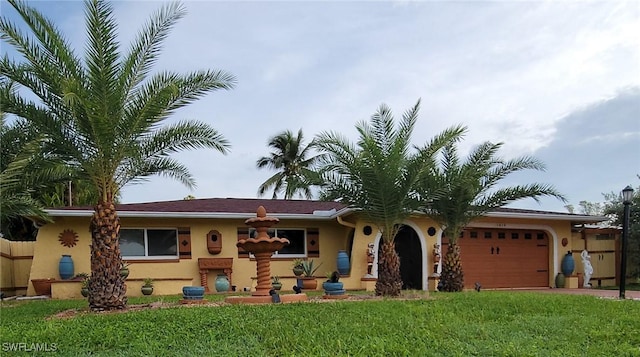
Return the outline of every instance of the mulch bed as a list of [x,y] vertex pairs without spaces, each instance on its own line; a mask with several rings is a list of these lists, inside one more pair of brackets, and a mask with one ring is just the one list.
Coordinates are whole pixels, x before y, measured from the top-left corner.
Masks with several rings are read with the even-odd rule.
[[[167,308],[211,307],[230,306],[231,304],[222,301],[218,302],[205,302],[198,304],[182,304],[179,302],[166,303],[168,302],[155,302],[147,304],[127,305],[125,309],[120,309],[97,311],[93,311],[88,308],[78,309],[71,309],[62,311],[47,318],[47,320],[62,319],[68,319],[89,314],[117,314]],[[308,302],[322,303],[322,302],[351,301],[358,301],[381,300],[385,299],[404,300],[429,299],[429,296],[422,294],[415,294],[411,295],[406,295],[395,298],[385,298],[381,296],[369,295],[349,295],[345,298],[339,299],[324,299],[323,296],[317,296],[309,297]]]

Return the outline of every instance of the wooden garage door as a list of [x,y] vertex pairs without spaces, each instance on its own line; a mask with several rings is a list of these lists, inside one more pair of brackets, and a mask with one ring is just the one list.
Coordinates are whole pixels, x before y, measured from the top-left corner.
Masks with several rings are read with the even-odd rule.
[[484,288],[508,288],[549,287],[549,240],[547,235],[544,231],[515,230],[466,229],[458,240],[461,251],[461,257],[464,274],[465,288],[473,288],[475,283],[479,282]]

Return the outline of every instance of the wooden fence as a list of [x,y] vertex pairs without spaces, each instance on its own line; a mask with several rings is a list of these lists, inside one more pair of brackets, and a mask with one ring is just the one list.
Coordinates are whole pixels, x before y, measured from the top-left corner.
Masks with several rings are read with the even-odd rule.
[[22,295],[26,295],[27,288],[29,283],[29,278],[34,251],[35,241],[31,242],[10,241],[0,237],[0,289],[5,296]]

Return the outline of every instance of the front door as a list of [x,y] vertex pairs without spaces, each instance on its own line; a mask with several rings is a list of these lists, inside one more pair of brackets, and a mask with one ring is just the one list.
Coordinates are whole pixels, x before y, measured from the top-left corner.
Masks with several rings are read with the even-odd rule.
[[407,225],[403,225],[396,236],[395,241],[395,248],[400,258],[400,271],[403,284],[402,289],[423,290],[423,275],[422,248],[420,240],[414,229]]

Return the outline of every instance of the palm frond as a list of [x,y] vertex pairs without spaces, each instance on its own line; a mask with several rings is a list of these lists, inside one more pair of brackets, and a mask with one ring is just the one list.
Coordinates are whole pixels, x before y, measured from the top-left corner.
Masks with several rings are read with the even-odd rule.
[[132,44],[127,56],[123,62],[120,88],[119,92],[124,94],[128,97],[132,90],[138,86],[148,75],[151,68],[156,62],[161,50],[163,41],[166,39],[170,31],[174,26],[186,13],[185,8],[179,3],[172,3],[165,6],[155,13],[145,26],[138,34],[137,38]]

